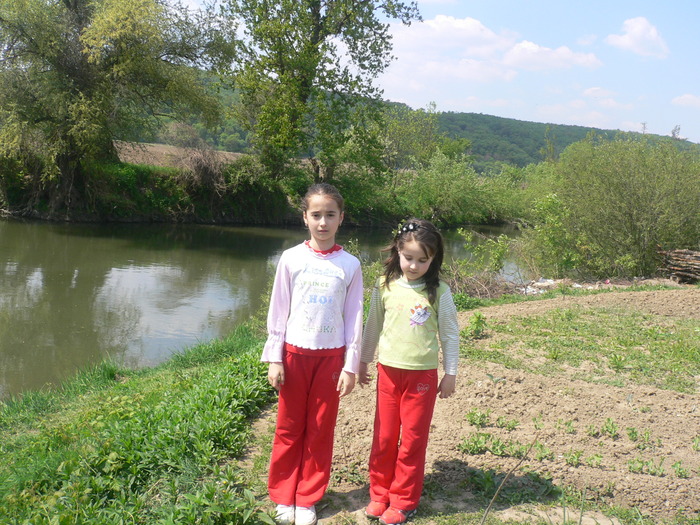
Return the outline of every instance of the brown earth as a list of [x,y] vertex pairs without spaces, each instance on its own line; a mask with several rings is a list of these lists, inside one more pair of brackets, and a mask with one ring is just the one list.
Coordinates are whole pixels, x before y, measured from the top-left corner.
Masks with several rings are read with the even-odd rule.
[[[517,506],[497,501],[490,513],[498,518],[533,522],[536,515],[546,523],[579,522],[578,509],[550,508],[545,515],[536,503],[547,499],[540,494],[556,487],[576,487],[588,500],[637,510],[655,522],[670,520],[679,513],[694,520],[700,519],[700,451],[693,449],[693,438],[700,437],[700,376],[694,394],[686,394],[645,386],[616,387],[587,382],[574,378],[595,373],[592,363],[568,368],[565,374],[551,377],[531,374],[487,362],[475,364],[462,361],[456,393],[449,399],[437,399],[427,458],[426,481],[418,523],[431,523],[430,515],[484,512],[490,499],[478,494],[465,480],[495,472],[497,484],[512,468],[517,467],[501,490],[522,495],[538,493]],[[374,388],[359,388],[342,400],[336,434],[334,465],[331,486],[318,508],[321,524],[369,523],[361,511],[368,502],[367,465],[371,442],[374,407]],[[566,297],[480,309],[489,324],[546,312],[550,309],[579,305],[585,308],[616,307],[645,312],[666,326],[676,319],[696,320],[700,331],[700,288],[685,286],[668,291],[621,291],[581,297]],[[538,460],[533,448],[519,467],[519,459],[483,454],[469,455],[459,450],[458,445],[477,431],[529,446],[536,440],[553,452],[550,459]],[[464,416],[473,408],[490,412],[491,425],[480,429],[471,425]],[[650,447],[642,450],[628,437],[627,428],[650,432]],[[617,426],[620,434],[615,440],[606,435],[590,436],[589,428],[601,429],[609,417]],[[619,523],[595,511],[586,514],[581,523]],[[511,432],[494,424],[499,416],[520,422]],[[629,462],[638,458],[646,464],[644,473],[630,473]],[[269,430],[274,426],[275,406],[259,423]],[[499,335],[491,332],[481,343],[486,348],[498,345]],[[581,464],[572,467],[565,459],[573,451],[580,451]],[[680,478],[672,466],[679,461],[689,477]],[[460,326],[466,326],[473,312],[460,313]],[[648,469],[662,465],[665,472],[662,476],[649,473]],[[499,348],[499,352],[518,351]],[[527,475],[535,471],[540,477]]]
[[[187,159],[191,150],[170,145],[147,143],[130,143],[118,141],[115,144],[119,157],[122,162],[127,162],[133,164],[140,164],[178,168],[182,168],[186,166]],[[243,154],[228,152],[218,152],[213,152],[219,159],[222,163],[231,162],[239,157]]]

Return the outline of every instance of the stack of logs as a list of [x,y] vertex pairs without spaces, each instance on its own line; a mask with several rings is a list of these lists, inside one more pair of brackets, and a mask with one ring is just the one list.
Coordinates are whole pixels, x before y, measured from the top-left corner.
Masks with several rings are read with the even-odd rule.
[[685,249],[683,250],[672,250],[659,252],[664,258],[664,269],[673,276],[682,282],[696,282],[700,281],[700,252]]

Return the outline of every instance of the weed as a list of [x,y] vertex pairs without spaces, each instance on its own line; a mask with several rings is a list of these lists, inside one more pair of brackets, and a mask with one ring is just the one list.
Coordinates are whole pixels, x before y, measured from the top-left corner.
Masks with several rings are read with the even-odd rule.
[[693,439],[692,449],[697,452],[700,452],[700,436],[695,436]]
[[480,339],[484,337],[486,332],[487,324],[485,316],[480,312],[475,312],[470,318],[468,326],[462,330],[463,334],[468,338],[475,339]]
[[639,437],[637,429],[633,427],[628,427],[627,430],[627,434],[630,440],[634,442],[636,442],[637,441]]
[[609,363],[611,368],[616,372],[620,372],[625,366],[625,356],[618,354],[613,353],[609,357]]
[[367,482],[366,477],[362,472],[359,462],[352,462],[339,468],[333,468],[331,475],[331,482],[335,484],[339,484],[343,482],[358,486],[362,486]]

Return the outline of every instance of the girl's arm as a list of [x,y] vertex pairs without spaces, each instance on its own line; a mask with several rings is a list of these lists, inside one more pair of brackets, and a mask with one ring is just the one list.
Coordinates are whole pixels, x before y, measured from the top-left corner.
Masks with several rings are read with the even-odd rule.
[[450,289],[449,288],[439,297],[438,312],[438,333],[443,354],[443,365],[445,373],[439,385],[438,391],[440,399],[449,397],[454,393],[456,386],[456,379],[459,357],[459,330],[456,307],[454,303]]
[[262,352],[261,361],[271,363],[277,363],[281,364],[285,339],[287,321],[289,316],[291,300],[291,280],[286,261],[284,252],[277,267],[271,295],[267,319],[267,325],[268,337]]
[[370,301],[369,311],[367,321],[365,325],[362,342],[362,348],[360,360],[360,371],[358,380],[361,386],[369,384],[370,378],[367,370],[369,365],[374,359],[375,352],[383,326],[384,316],[384,311],[382,306],[381,297],[378,283],[373,289]]
[[359,358],[362,335],[363,295],[364,291],[362,273],[359,262],[346,291],[343,315],[346,352],[343,370],[351,374],[357,374],[359,366]]

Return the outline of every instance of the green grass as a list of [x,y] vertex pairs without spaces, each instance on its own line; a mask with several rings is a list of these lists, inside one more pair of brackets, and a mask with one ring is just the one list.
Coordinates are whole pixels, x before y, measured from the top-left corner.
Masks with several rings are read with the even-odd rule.
[[[493,344],[489,337],[476,341],[463,338],[462,355],[468,359],[477,362],[485,360],[543,375],[563,374],[566,367],[579,367],[585,362],[595,363],[596,377],[580,372],[576,379],[622,386],[630,384],[644,385],[693,394],[696,387],[695,376],[700,375],[700,323],[693,319],[675,319],[671,321],[664,317],[618,308],[585,308],[573,306],[537,315],[511,318],[505,321],[488,320],[488,331],[499,336],[499,343]],[[498,350],[516,347],[521,358],[516,359]]]
[[249,443],[250,421],[272,399],[259,358],[260,341],[244,326],[227,339],[199,346],[160,367],[136,372],[118,371],[115,367],[103,366],[57,392],[25,395],[4,405],[0,414],[0,515],[9,523],[268,523],[271,521],[245,483],[245,474],[231,458],[239,457]]
[[[250,325],[239,328],[227,339],[197,346],[157,368],[130,372],[108,362],[85,372],[55,391],[29,392],[0,405],[0,523],[249,524],[270,523],[264,473],[269,459],[273,428],[250,429],[257,414],[274,399],[258,356],[263,342]],[[668,319],[616,309],[581,309],[574,307],[501,322],[487,320],[484,339],[475,339],[463,333],[462,357],[475,363],[489,361],[541,374],[563,374],[565,367],[593,361],[603,373],[601,377],[583,379],[622,384],[646,384],[685,392],[692,391],[691,377],[700,373],[700,332],[697,321]],[[416,525],[481,524],[485,509],[506,472],[473,469],[459,493],[444,493],[450,489],[428,479]],[[594,509],[627,524],[651,525],[651,520],[630,509],[595,506],[570,487],[559,487],[534,472],[520,469],[499,498],[513,505],[524,503],[547,508],[565,509],[568,523],[578,523],[579,512]],[[469,416],[479,425],[461,446],[501,456],[521,457],[526,444],[480,431],[483,416],[475,411]],[[656,443],[648,428],[619,429],[615,421],[602,420],[594,429],[576,428],[563,418],[560,431],[599,435],[599,439],[628,436],[640,451]],[[664,465],[632,456],[628,468],[656,475],[694,476],[682,463]],[[361,482],[362,473],[356,464],[335,472],[344,481]],[[496,414],[482,422],[484,426],[504,429],[519,423]],[[572,449],[568,461],[604,467],[597,455],[582,456]],[[540,462],[551,459],[552,451],[536,442],[529,456]],[[464,498],[465,490],[474,499],[467,512],[456,503]],[[358,523],[353,516],[337,516],[331,523]],[[680,515],[673,525],[697,524],[697,520]],[[497,525],[512,523],[489,515],[485,523]],[[241,457],[248,446],[258,451],[252,458]],[[692,447],[700,451],[700,436],[694,433]],[[533,515],[529,523],[550,523]],[[568,293],[561,290],[537,298],[542,298]],[[519,358],[510,357],[516,347]]]

